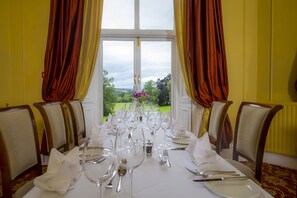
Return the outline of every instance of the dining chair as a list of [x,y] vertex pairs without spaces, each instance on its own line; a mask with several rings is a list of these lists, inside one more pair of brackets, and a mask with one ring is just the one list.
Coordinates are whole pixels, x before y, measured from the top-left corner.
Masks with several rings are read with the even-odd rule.
[[222,135],[222,134],[224,123],[227,113],[229,106],[234,102],[232,101],[214,101],[212,104],[210,112],[210,115],[208,127],[208,132],[211,145],[212,149],[216,151],[218,155],[221,151]]
[[[228,161],[234,166],[242,172],[248,177],[260,185],[261,181],[262,169],[263,157],[267,134],[271,123],[273,118],[277,112],[283,108],[283,105],[265,104],[250,102],[242,102],[239,107],[236,120],[235,132],[233,150],[233,159]],[[255,172],[254,172],[242,163],[239,162],[239,157],[247,159],[255,164]]]
[[3,197],[7,198],[16,197],[23,197],[30,189],[34,187],[33,180],[27,182],[13,193],[13,189],[17,188],[17,183],[20,179],[24,180],[26,175],[30,173],[31,175],[38,176],[42,174],[42,170],[37,130],[35,119],[32,111],[29,105],[22,105],[19,106],[0,108],[0,166],[2,182],[2,187]]
[[70,122],[72,125],[74,144],[74,146],[79,146],[83,144],[85,142],[86,134],[85,120],[83,108],[82,104],[80,100],[72,100],[68,101],[64,101],[67,106],[69,110],[68,116],[69,115]]
[[69,151],[68,135],[67,133],[66,126],[66,122],[62,104],[62,102],[38,102],[33,104],[39,111],[42,117],[44,122],[45,132],[47,140],[47,144],[48,150],[49,151],[53,148],[55,148],[61,152],[65,152]]

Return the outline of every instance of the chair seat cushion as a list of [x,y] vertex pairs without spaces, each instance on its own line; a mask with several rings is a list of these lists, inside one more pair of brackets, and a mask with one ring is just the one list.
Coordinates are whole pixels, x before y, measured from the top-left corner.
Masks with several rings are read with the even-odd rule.
[[257,179],[256,179],[254,175],[256,174],[250,169],[250,168],[238,161],[237,161],[230,159],[226,159],[230,164],[236,168],[250,179],[256,183],[257,185],[261,186],[261,185]]

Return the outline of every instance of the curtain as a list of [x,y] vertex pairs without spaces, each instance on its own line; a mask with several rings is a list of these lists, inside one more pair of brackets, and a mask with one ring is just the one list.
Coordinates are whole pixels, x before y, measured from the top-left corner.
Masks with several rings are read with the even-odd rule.
[[[75,84],[82,37],[83,16],[84,0],[51,0],[47,43],[44,64],[44,72],[42,90],[42,97],[44,101],[61,101],[73,99],[75,92]],[[41,145],[41,154],[48,154],[46,137],[44,132]]]
[[84,0],[51,0],[50,15],[50,19],[48,31],[48,36],[45,56],[44,65],[44,75],[42,89],[42,96],[44,101],[60,101],[73,99],[75,92],[75,85],[78,61],[80,52],[82,31],[83,19],[83,12]]
[[100,41],[100,34],[101,28],[102,14],[103,0],[84,0],[84,5],[83,28],[81,49],[77,71],[76,84],[76,89],[75,98],[82,100],[86,96],[92,77],[97,57],[99,43]]
[[[185,84],[187,92],[192,101],[206,108],[210,108],[213,101],[218,100],[227,100],[228,96],[228,82],[226,58],[224,40],[222,21],[221,4],[221,0],[189,0],[183,1],[175,0],[175,14],[177,14],[176,18],[175,18],[178,49],[180,61],[185,63],[185,66],[181,66],[185,82],[193,83],[190,85]],[[226,149],[232,141],[232,128],[229,120],[227,117],[225,124],[225,129],[223,132],[223,138],[222,147]],[[209,109],[206,109],[203,118],[202,128],[207,125]],[[186,21],[186,28],[180,24],[180,21]],[[186,16],[178,17],[180,12],[186,15]],[[183,6],[176,7],[182,4]],[[179,44],[182,42],[183,46]],[[185,17],[185,20],[181,19]]]

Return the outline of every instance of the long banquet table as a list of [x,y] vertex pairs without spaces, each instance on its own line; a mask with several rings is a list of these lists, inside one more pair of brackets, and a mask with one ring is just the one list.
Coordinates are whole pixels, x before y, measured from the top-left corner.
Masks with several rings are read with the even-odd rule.
[[[205,182],[193,182],[194,179],[200,179],[202,176],[196,176],[187,171],[185,167],[195,167],[190,154],[188,150],[169,150],[169,156],[171,164],[171,168],[160,164],[159,154],[163,151],[161,149],[154,151],[153,156],[146,157],[141,165],[133,171],[133,197],[138,198],[157,198],[161,197],[180,198],[192,198],[201,197],[205,198],[218,197],[222,197],[208,189]],[[69,189],[66,194],[62,195],[55,192],[45,191],[35,187],[26,194],[24,198],[83,198],[81,197],[87,198],[98,197],[98,189],[96,185],[87,180],[83,173],[82,173],[72,189]],[[129,176],[127,173],[122,179],[123,188],[120,193],[115,192],[119,177],[117,175],[113,180],[113,188],[111,189],[104,188],[104,197],[127,197],[129,185]],[[204,170],[208,169],[227,170],[235,170],[238,174],[243,175],[241,172],[231,165],[224,159],[221,156],[217,155],[216,161],[211,163],[206,163],[200,166],[199,169]],[[270,194],[250,180],[249,180],[253,185],[252,186],[257,188],[258,196],[251,196],[256,198],[265,197],[272,197]],[[228,186],[231,191],[236,191],[236,186]],[[171,142],[169,143],[174,147],[180,147],[182,146]],[[233,182],[242,182],[245,180],[233,180]],[[148,128],[144,126],[146,133],[149,133]],[[158,141],[163,138],[159,134]],[[218,181],[222,183],[226,181]],[[104,186],[109,182],[108,180]]]

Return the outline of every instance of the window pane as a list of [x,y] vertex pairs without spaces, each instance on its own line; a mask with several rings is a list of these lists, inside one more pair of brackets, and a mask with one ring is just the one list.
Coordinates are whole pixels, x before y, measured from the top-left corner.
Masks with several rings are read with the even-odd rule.
[[102,28],[105,29],[134,29],[134,0],[105,0],[104,2],[103,9]]
[[141,44],[141,71],[142,87],[147,81],[152,80],[156,83],[158,79],[163,79],[170,74],[171,74],[171,42],[167,41],[142,41]]
[[103,41],[103,69],[107,71],[108,73],[107,77],[109,78],[113,77],[114,81],[115,88],[126,88],[133,89],[133,58],[134,60],[133,51],[133,45],[134,47],[133,41]]
[[173,30],[173,0],[140,0],[140,29],[158,29]]

